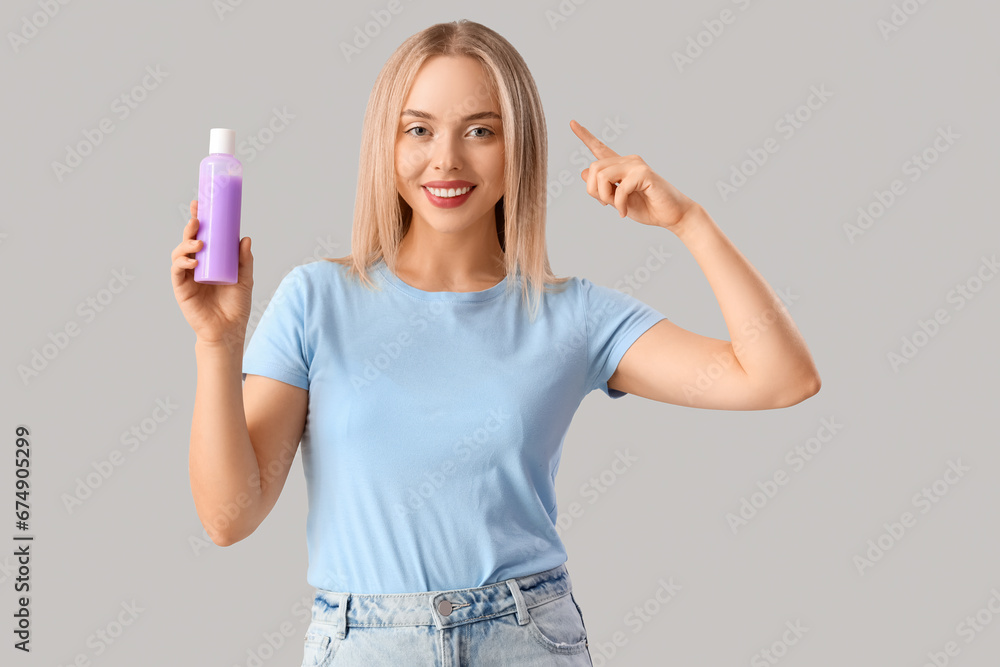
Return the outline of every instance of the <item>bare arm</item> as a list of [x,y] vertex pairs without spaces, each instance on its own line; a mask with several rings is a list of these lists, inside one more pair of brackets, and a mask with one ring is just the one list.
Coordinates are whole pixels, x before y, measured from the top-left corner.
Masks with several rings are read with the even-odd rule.
[[742,370],[753,384],[764,394],[771,392],[780,397],[778,402],[797,402],[816,393],[820,386],[819,374],[806,343],[783,303],[768,283],[721,230],[702,206],[696,206],[678,225],[677,236],[685,243],[702,269],[716,297],[730,334],[732,348]]
[[214,543],[221,546],[228,546],[252,534],[272,509],[282,489],[304,429],[308,394],[306,390],[262,376],[248,375],[245,384],[242,380],[242,344],[229,342],[215,344],[198,341],[195,345],[198,373],[190,443],[189,470],[193,497],[200,520]]
[[817,393],[821,385],[819,374],[804,339],[780,299],[760,274],[724,234],[703,208],[695,204],[674,230],[695,257],[712,287],[730,334],[731,342],[698,335],[664,319],[646,331],[626,352],[608,383],[609,387],[655,400],[692,407],[733,410],[753,410],[777,408],[793,405]]
[[637,155],[620,156],[575,120],[569,126],[597,158],[581,174],[589,194],[605,206],[613,204],[620,217],[627,216],[643,224],[662,227],[675,233],[691,252],[707,278],[722,311],[732,341],[706,337],[684,329],[665,319],[650,327],[627,350],[607,383],[609,388],[659,401],[700,408],[739,410],[771,409],[793,405],[817,393],[821,386],[820,376],[803,338],[783,304],[767,282],[720,229],[705,209],[657,174]]

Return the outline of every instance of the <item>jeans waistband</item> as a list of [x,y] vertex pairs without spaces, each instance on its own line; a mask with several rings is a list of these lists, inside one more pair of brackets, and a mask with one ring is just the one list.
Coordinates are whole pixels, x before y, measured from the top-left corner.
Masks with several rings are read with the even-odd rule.
[[522,625],[528,622],[526,610],[571,593],[572,585],[565,563],[549,570],[480,587],[454,590],[399,594],[355,594],[347,592],[336,592],[317,588],[312,609],[312,621],[332,625],[339,638],[344,639],[348,626],[371,627],[432,625],[443,628],[489,619],[513,613],[517,614],[518,623]]

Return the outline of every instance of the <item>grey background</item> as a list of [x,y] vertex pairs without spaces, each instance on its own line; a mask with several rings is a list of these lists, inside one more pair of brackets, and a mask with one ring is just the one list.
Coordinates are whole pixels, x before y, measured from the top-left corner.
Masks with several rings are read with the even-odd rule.
[[[998,250],[995,208],[998,96],[997,5],[983,2],[895,2],[919,10],[886,39],[877,24],[891,19],[894,2],[672,2],[401,2],[401,9],[350,63],[339,48],[389,3],[243,2],[220,16],[211,2],[142,3],[101,0],[68,3],[17,48],[9,40],[42,10],[36,1],[4,3],[2,219],[0,235],[4,351],[2,492],[8,512],[0,568],[7,664],[69,664],[81,654],[100,665],[169,664],[226,665],[298,665],[307,603],[304,478],[298,457],[276,508],[251,538],[225,549],[209,543],[195,513],[188,477],[188,443],[196,377],[193,336],[172,296],[168,256],[181,237],[211,127],[234,127],[239,142],[256,134],[271,141],[256,155],[240,152],[245,171],[242,234],[252,236],[255,258],[254,325],[281,278],[298,263],[348,252],[363,111],[377,72],[400,41],[435,22],[468,18],[491,26],[515,44],[536,77],[548,120],[551,183],[567,170],[569,184],[549,201],[548,238],[553,269],[613,286],[630,275],[642,285],[634,294],[689,330],[729,340],[717,302],[697,263],[675,235],[625,219],[588,196],[579,173],[592,159],[568,126],[573,117],[597,134],[611,120],[627,126],[609,145],[621,154],[638,153],[662,176],[701,204],[775,289],[793,296],[788,307],[816,359],[824,383],[820,394],[792,408],[751,413],[689,409],[630,396],[614,402],[596,391],[585,399],[567,437],[558,483],[561,515],[576,500],[584,512],[561,529],[595,664],[766,664],[757,652],[774,645],[785,665],[922,665],[953,640],[953,666],[995,665],[1000,654],[1000,563],[996,377],[999,280],[976,282],[977,272]],[[31,427],[32,654],[11,649],[14,603],[14,429]],[[725,202],[716,185],[770,136],[781,148]],[[853,244],[843,229],[897,178],[907,191]],[[780,469],[790,480],[735,534],[725,518]],[[672,57],[726,8],[736,19],[681,72]],[[61,182],[52,167],[106,117],[115,129]],[[917,519],[878,561],[861,573],[853,561],[907,510]],[[940,308],[950,317],[909,362],[894,370],[887,359]],[[775,131],[774,122],[806,102],[812,85],[834,93],[789,139]],[[912,500],[958,460],[969,469],[925,515]],[[960,137],[913,183],[902,164],[932,146],[939,127]],[[801,470],[793,470],[785,454],[816,436],[825,418],[843,426]],[[64,499],[116,449],[124,460],[71,512]],[[71,322],[80,328],[36,376],[23,381],[18,372]],[[167,74],[124,119],[111,103],[141,84],[147,66]],[[627,450],[638,460],[591,502],[581,486],[611,470],[617,452]],[[142,609],[110,644],[95,641],[99,629],[114,632],[123,603]],[[948,292],[967,282],[978,291],[960,310]],[[275,108],[295,115],[281,132],[267,136]],[[659,271],[643,272],[652,248],[672,254]],[[782,652],[786,622],[809,629]],[[662,580],[681,587],[668,603],[655,601]],[[116,270],[133,277],[117,294],[107,290]],[[78,305],[109,295],[91,320]],[[173,405],[169,418],[155,422],[157,400]],[[144,435],[132,452],[123,435],[135,427]],[[979,612],[981,633],[958,627]]]

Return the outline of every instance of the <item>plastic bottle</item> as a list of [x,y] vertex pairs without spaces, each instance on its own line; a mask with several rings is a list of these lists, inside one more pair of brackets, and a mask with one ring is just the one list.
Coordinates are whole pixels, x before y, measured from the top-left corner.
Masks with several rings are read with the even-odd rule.
[[211,128],[209,155],[200,162],[197,214],[199,222],[196,238],[205,244],[194,254],[197,261],[194,271],[194,281],[207,284],[231,285],[238,282],[240,225],[243,174],[241,162],[235,157],[235,130],[222,128]]

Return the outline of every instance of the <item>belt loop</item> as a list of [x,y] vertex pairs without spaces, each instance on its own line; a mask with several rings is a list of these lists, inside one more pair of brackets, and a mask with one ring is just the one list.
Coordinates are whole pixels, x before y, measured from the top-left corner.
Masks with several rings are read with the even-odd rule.
[[529,619],[526,606],[519,586],[515,578],[505,580],[515,600],[518,625],[524,625],[528,623]]
[[340,602],[337,614],[337,638],[341,640],[345,639],[347,628],[347,610],[350,593],[342,593],[340,596]]

